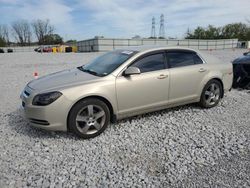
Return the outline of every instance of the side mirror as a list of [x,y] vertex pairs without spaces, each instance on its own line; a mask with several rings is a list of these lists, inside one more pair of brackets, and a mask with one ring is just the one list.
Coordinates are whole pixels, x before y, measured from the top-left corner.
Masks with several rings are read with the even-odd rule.
[[139,68],[135,67],[129,67],[125,70],[124,75],[127,76],[136,74],[140,74],[141,72]]

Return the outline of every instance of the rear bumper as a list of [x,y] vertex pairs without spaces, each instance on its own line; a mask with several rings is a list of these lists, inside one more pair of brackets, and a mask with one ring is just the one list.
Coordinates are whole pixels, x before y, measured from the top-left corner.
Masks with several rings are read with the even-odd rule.
[[225,89],[224,87],[224,93],[227,93],[231,91],[232,89],[232,87]]
[[233,74],[231,73],[227,74],[229,73],[225,74],[224,73],[222,80],[224,89],[224,93],[226,93],[230,91],[231,91],[233,82]]

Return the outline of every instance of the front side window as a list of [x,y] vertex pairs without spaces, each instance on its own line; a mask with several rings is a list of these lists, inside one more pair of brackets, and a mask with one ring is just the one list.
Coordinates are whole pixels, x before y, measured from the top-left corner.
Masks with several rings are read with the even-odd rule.
[[167,55],[168,62],[170,67],[173,68],[177,67],[188,66],[198,64],[202,64],[203,62],[197,54],[193,52],[168,52]]
[[165,58],[163,53],[159,53],[155,54],[149,55],[138,60],[134,63],[131,65],[134,67],[136,67],[140,69],[141,73],[153,71],[161,70],[165,68],[165,64],[164,60]]

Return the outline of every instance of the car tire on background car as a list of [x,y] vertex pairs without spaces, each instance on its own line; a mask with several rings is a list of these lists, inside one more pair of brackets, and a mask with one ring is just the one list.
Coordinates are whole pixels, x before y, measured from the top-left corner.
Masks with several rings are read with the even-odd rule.
[[203,89],[200,99],[200,100],[199,104],[203,107],[206,108],[210,108],[215,106],[219,103],[220,99],[221,101],[223,89],[221,84],[218,80],[214,79],[208,82]]
[[68,119],[68,128],[80,137],[86,139],[95,137],[99,135],[106,129],[109,124],[110,120],[110,112],[108,106],[102,101],[96,98],[88,98],[80,101],[75,104],[72,108],[69,114]]

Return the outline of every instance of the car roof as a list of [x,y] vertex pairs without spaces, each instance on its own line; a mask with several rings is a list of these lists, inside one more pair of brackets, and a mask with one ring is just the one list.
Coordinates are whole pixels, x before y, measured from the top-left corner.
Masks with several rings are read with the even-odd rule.
[[120,50],[128,51],[132,51],[139,52],[136,54],[142,54],[147,53],[152,51],[163,50],[186,50],[195,52],[202,58],[204,62],[209,63],[221,63],[222,61],[215,57],[203,51],[199,51],[201,50],[186,47],[174,46],[159,46],[155,45],[151,46],[143,45],[141,46],[137,46],[121,48]]
[[190,48],[177,46],[164,46],[152,45],[154,46],[150,45],[143,45],[141,46],[133,46],[122,48],[124,50],[131,51],[144,52],[148,51],[163,50],[172,50],[176,49],[181,50],[189,50],[193,51],[198,52],[198,50]]

